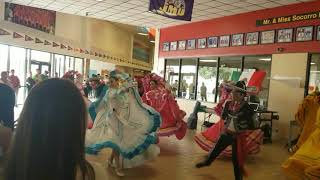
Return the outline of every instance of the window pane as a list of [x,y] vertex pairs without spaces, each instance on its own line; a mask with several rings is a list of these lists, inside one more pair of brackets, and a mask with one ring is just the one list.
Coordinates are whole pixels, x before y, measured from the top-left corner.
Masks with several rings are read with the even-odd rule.
[[219,82],[221,83],[224,81],[238,81],[239,76],[237,76],[238,73],[236,72],[241,72],[241,65],[242,57],[238,56],[240,57],[221,57],[220,59],[219,76]]
[[320,86],[320,54],[312,54],[310,68],[309,86],[308,94],[309,92],[309,94],[315,91],[315,90],[319,90]]
[[[10,46],[10,70],[14,69],[15,71],[15,75],[19,78],[21,86],[24,86],[26,77],[25,78],[26,60],[26,49],[22,48],[14,47]],[[17,103],[19,104],[23,104],[24,100],[24,88],[21,88],[19,91],[17,99]]]
[[94,74],[98,74],[102,75],[103,70],[105,70],[110,71],[115,69],[115,65],[114,64],[101,61],[97,60],[90,60],[90,68],[89,75],[92,76]]
[[32,50],[31,51],[31,61],[35,61],[40,62],[50,63],[50,53],[40,51]]
[[197,99],[200,100],[212,102],[214,102],[216,88],[217,68],[217,57],[213,57],[215,58],[206,58],[200,59],[199,65],[198,78],[198,92]]
[[167,59],[166,62],[166,69],[165,80],[171,85],[172,89],[175,93],[176,97],[177,95],[178,86],[179,76],[179,59]]
[[63,72],[66,72],[70,71],[70,57],[66,56],[65,63],[65,71]]
[[[237,56],[235,57],[222,57],[220,58],[219,75],[219,82],[218,86],[219,88],[220,84],[226,81],[238,81],[240,77],[241,73],[241,64],[242,58],[241,56]],[[218,92],[218,102],[219,100],[219,90]]]
[[79,58],[75,58],[75,71],[77,71],[82,74],[83,74],[83,59]]
[[182,62],[181,73],[181,77],[180,88],[179,97],[189,99],[195,99],[195,93],[196,77],[197,65],[196,67],[197,61],[197,59],[183,59]]
[[65,63],[64,60],[64,56],[62,55],[54,54],[54,61],[56,64],[55,69],[55,73],[58,73],[57,75],[59,76],[57,77],[62,77],[64,75],[65,69],[64,70],[65,66],[64,68]]
[[267,56],[246,56],[245,58],[244,65],[244,69],[243,73],[245,74],[246,73],[248,77],[246,78],[248,82],[249,81],[255,71],[265,71],[266,73],[266,78],[265,76],[263,83],[262,81],[262,86],[260,91],[257,95],[260,101],[260,105],[267,108],[269,89],[270,80],[271,68],[271,56],[269,55],[265,55]]
[[70,70],[74,70],[75,69],[74,66],[75,65],[74,62],[74,57],[70,57]]
[[60,77],[60,60],[58,58],[59,55],[54,54],[53,57],[54,69],[54,73],[53,74],[55,78]]
[[0,72],[5,71],[7,71],[7,67],[8,53],[8,47],[9,46],[5,45],[0,44]]

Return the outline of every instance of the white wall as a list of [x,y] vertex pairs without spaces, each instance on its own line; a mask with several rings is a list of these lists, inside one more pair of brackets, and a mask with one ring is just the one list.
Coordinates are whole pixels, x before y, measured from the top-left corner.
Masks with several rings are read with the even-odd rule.
[[275,122],[275,126],[274,130],[279,130],[279,133],[274,134],[276,138],[287,138],[289,129],[289,122],[294,119],[295,114],[298,108],[298,106],[302,101],[304,97],[304,85],[306,77],[306,70],[308,54],[306,53],[292,53],[290,54],[276,54],[272,55],[272,60],[271,79],[275,76],[284,77],[298,77],[302,79],[302,81],[288,80],[281,80],[283,81],[275,80],[270,80],[269,99],[268,107],[270,111],[271,110],[278,111],[280,116],[280,120]]
[[[98,60],[138,69],[152,70],[152,63],[143,63],[132,59],[132,49],[134,32],[129,31],[123,27],[120,27],[111,22],[96,19],[61,13],[57,12],[56,19],[56,24],[55,35],[48,34],[31,28],[9,22],[3,20],[4,10],[4,2],[0,2],[0,27],[9,31],[21,33],[22,35],[26,34],[34,38],[35,37],[52,42],[62,43],[66,45],[69,45],[74,48],[80,48],[97,51],[106,52],[111,58],[102,58],[72,51],[65,50],[58,48],[54,48],[51,46],[45,46],[42,44],[36,44],[33,42],[28,42],[24,41],[24,38],[18,39],[13,39],[12,36],[0,36],[0,43],[44,51],[72,56]],[[129,62],[120,62],[111,57],[122,58],[126,59]],[[138,63],[140,64],[133,64],[130,62]]]

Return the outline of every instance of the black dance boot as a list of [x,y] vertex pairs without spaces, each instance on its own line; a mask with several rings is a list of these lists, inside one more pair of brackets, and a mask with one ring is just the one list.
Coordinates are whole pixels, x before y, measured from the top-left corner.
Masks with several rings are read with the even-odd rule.
[[211,165],[210,164],[210,163],[206,161],[202,161],[202,162],[196,164],[196,168],[202,168],[203,167]]

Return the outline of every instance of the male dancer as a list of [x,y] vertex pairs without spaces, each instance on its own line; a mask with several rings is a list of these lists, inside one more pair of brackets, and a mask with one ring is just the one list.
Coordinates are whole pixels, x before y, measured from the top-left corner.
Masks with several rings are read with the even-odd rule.
[[254,129],[253,117],[254,113],[253,109],[249,105],[244,99],[246,95],[246,85],[242,80],[236,83],[232,92],[232,100],[226,102],[225,106],[222,113],[222,118],[225,122],[225,132],[221,134],[220,138],[215,146],[211,151],[206,159],[195,166],[198,168],[208,166],[217,158],[222,151],[230,145],[232,145],[232,163],[233,161],[235,180],[242,180],[243,174],[246,175],[243,167],[244,163],[244,159],[246,154],[246,150],[244,148],[245,140],[245,131],[247,130]]

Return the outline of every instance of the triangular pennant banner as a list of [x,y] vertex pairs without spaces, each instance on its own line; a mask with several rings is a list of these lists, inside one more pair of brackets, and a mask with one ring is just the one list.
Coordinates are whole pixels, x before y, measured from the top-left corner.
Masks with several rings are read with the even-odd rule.
[[15,32],[13,34],[13,38],[23,38],[23,36]]
[[75,53],[76,52],[79,52],[81,50],[78,48],[74,48]]
[[49,41],[45,40],[44,43],[44,45],[51,45],[51,43]]
[[95,52],[94,55],[97,56],[98,56],[98,53]]
[[57,47],[60,46],[60,45],[54,42],[53,43],[53,47]]
[[10,35],[12,33],[9,33],[9,32],[5,30],[0,28],[0,35]]
[[34,39],[27,35],[25,35],[25,41],[33,41]]
[[84,50],[82,49],[80,49],[80,53],[84,53]]
[[87,50],[85,50],[85,54],[89,54],[89,51]]
[[73,50],[73,48],[69,46],[68,45],[68,50]]
[[35,43],[42,43],[44,42],[39,39],[37,37],[35,40]]
[[103,58],[106,58],[106,56],[107,55],[103,54]]
[[99,57],[102,57],[102,54],[99,53]]
[[61,44],[60,48],[62,49],[66,49],[66,46],[62,44]]

